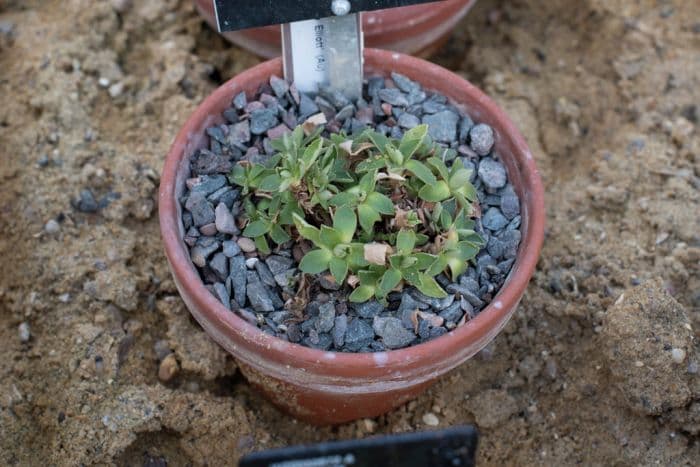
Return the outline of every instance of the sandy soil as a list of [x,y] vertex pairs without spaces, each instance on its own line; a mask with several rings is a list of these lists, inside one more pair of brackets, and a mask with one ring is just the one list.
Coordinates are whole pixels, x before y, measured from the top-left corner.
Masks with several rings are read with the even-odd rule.
[[[547,188],[548,230],[541,262],[515,318],[486,351],[458,369],[417,400],[385,416],[333,428],[311,428],[279,413],[257,394],[238,373],[234,362],[192,322],[171,280],[159,239],[156,199],[159,172],[171,139],[197,103],[223,80],[258,62],[254,57],[225,43],[205,26],[187,0],[115,1],[0,0],[0,353],[0,465],[134,465],[165,460],[171,465],[224,465],[253,450],[304,442],[424,429],[424,414],[433,413],[441,426],[475,422],[481,432],[480,465],[689,465],[700,458],[700,347],[700,207],[700,3],[691,1],[481,0],[434,59],[471,80],[495,97],[523,130],[536,157]],[[79,213],[70,203],[83,187],[112,200],[97,214]],[[179,372],[166,383],[159,382],[156,343],[175,352],[168,368]],[[58,233],[43,228],[51,218],[59,221]]]

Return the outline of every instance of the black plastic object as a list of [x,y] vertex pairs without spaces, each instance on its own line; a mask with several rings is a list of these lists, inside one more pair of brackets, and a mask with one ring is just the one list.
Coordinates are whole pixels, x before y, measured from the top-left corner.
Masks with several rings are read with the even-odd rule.
[[[332,0],[305,0],[299,1],[277,0],[214,0],[218,27],[220,32],[292,22],[333,16],[331,9]],[[436,0],[350,0],[350,13],[398,7],[430,2]]]
[[478,436],[476,429],[471,426],[461,426],[442,430],[379,436],[358,440],[329,442],[306,446],[297,446],[253,453],[241,459],[239,467],[463,467],[474,467]]

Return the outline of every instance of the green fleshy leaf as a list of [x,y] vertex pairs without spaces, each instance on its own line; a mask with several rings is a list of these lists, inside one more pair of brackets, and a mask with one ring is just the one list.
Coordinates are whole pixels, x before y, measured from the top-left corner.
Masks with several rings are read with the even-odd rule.
[[467,241],[462,241],[458,243],[458,248],[460,253],[460,257],[465,261],[473,258],[477,255],[480,250],[480,246]]
[[299,264],[300,271],[310,274],[317,274],[324,271],[329,268],[329,263],[332,257],[332,253],[328,250],[324,249],[317,249],[308,252],[302,259]]
[[436,298],[443,298],[447,296],[447,294],[439,285],[434,278],[426,274],[421,274],[417,287],[419,291],[428,296]]
[[449,229],[452,224],[452,218],[450,214],[447,210],[443,210],[440,216],[440,223],[441,227],[445,230]]
[[269,236],[274,242],[278,244],[282,244],[290,240],[291,238],[287,232],[279,225],[274,225],[270,231]]
[[278,192],[282,181],[281,177],[277,173],[271,174],[263,178],[260,183],[258,187],[259,190],[269,192]]
[[416,160],[410,160],[405,163],[404,167],[424,183],[428,185],[434,185],[438,182],[436,178],[428,167],[424,164]]
[[442,253],[437,256],[435,260],[426,271],[425,273],[431,276],[435,276],[443,272],[447,265],[447,259],[443,253]]
[[335,230],[339,232],[342,243],[349,243],[353,238],[357,225],[357,218],[354,210],[346,206],[342,206],[336,212],[333,221],[333,226]]
[[320,238],[320,233],[319,229],[309,224],[298,214],[294,212],[293,216],[293,220],[296,227],[302,237],[313,242],[314,244],[318,245],[321,243]]
[[397,234],[396,245],[399,252],[403,254],[408,254],[412,252],[416,242],[416,236],[414,231],[405,229],[403,229]]
[[389,268],[384,274],[380,280],[378,287],[384,296],[386,295],[398,285],[402,278],[401,272],[398,270],[393,268]]
[[247,182],[246,171],[244,167],[238,164],[235,164],[232,169],[228,177],[229,181],[233,184],[245,187]]
[[348,298],[351,302],[358,303],[365,302],[371,298],[375,293],[375,287],[367,285],[361,285],[352,292]]
[[358,184],[358,188],[366,192],[366,193],[370,193],[374,191],[376,184],[376,180],[377,170],[372,170],[363,175]]
[[450,196],[450,191],[448,186],[445,181],[440,180],[434,185],[427,185],[423,186],[419,192],[419,197],[425,201],[434,202],[438,202],[444,200]]
[[338,284],[342,284],[346,277],[348,272],[348,265],[346,261],[342,259],[333,257],[329,263],[329,268],[335,280]]
[[449,185],[451,189],[455,190],[465,185],[470,184],[471,171],[463,168],[455,171],[450,175],[449,180]]
[[384,153],[386,147],[389,143],[389,139],[385,135],[371,130],[366,130],[366,137],[376,146],[380,153]]
[[364,173],[369,171],[376,170],[386,167],[386,162],[384,158],[380,157],[372,157],[374,158],[366,159],[358,163],[355,169],[357,173]]
[[374,223],[382,219],[379,214],[374,208],[367,204],[362,204],[358,206],[358,214],[359,222],[362,227],[364,231],[371,234],[373,230]]
[[265,237],[266,236],[259,236],[254,239],[254,242],[258,251],[264,254],[269,254],[271,251],[268,243]]
[[415,267],[420,270],[424,270],[430,267],[437,260],[437,256],[431,254],[419,252],[413,255],[417,260]]
[[337,194],[332,197],[328,202],[333,206],[344,206],[346,205],[351,206],[355,206],[359,202],[357,194],[350,192],[346,191]]
[[265,234],[270,231],[271,226],[269,222],[261,220],[257,220],[252,222],[247,225],[243,232],[243,236],[254,238],[259,237]]
[[477,192],[475,188],[471,183],[468,183],[452,190],[456,193],[458,193],[468,200],[471,201],[475,201],[477,198]]
[[307,170],[315,163],[322,151],[323,139],[319,138],[311,143],[305,150],[301,158],[303,165],[304,172]]
[[447,263],[450,270],[450,274],[452,279],[454,280],[466,271],[468,266],[466,261],[459,258],[450,258]]
[[333,249],[337,245],[342,242],[341,234],[336,230],[326,225],[321,225],[319,238],[320,238],[321,245],[329,249]]
[[444,180],[449,180],[449,171],[447,167],[444,162],[440,159],[436,157],[430,157],[425,161],[430,165],[436,169],[440,176]]
[[424,124],[421,124],[407,131],[402,138],[399,147],[399,151],[403,154],[406,159],[410,159],[418,149],[424,142],[428,132],[428,125]]
[[365,267],[369,264],[364,257],[364,244],[358,243],[354,243],[350,245],[350,249],[348,254],[345,259],[349,266],[352,270],[356,270],[360,268]]
[[385,151],[388,155],[390,159],[394,164],[398,166],[402,166],[404,162],[404,155],[396,148],[393,145],[389,144],[385,147]]
[[395,213],[393,202],[385,195],[381,193],[377,192],[373,192],[368,194],[365,203],[369,205],[376,211],[382,214],[387,215],[394,215]]

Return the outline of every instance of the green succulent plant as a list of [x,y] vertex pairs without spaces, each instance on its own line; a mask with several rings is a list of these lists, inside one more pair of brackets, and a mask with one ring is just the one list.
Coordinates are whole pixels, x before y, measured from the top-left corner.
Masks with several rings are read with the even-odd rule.
[[409,284],[428,296],[440,298],[446,295],[434,277],[444,272],[454,278],[463,273],[484,244],[483,240],[474,230],[476,191],[470,181],[471,172],[457,160],[448,168],[444,161],[451,151],[431,141],[426,125],[418,125],[398,140],[369,129],[354,137],[338,134],[322,137],[322,126],[305,135],[301,126],[272,143],[276,152],[265,164],[252,164],[244,160],[235,165],[229,177],[231,182],[241,186],[247,220],[243,235],[254,239],[257,247],[263,253],[271,252],[270,241],[278,245],[293,241],[309,241],[314,246],[303,257],[298,267],[305,273],[316,274],[328,271],[338,284],[346,283],[354,288],[349,297],[350,301],[361,302],[374,298],[384,301],[390,292]]

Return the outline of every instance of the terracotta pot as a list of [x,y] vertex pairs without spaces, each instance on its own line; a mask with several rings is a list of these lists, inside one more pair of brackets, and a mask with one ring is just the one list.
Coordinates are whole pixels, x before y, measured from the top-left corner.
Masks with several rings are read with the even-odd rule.
[[[366,46],[392,50],[409,54],[427,56],[438,48],[447,40],[452,29],[467,13],[477,0],[446,0],[444,1],[385,10],[380,10],[363,13],[363,24]],[[279,26],[268,26],[239,31],[224,33],[223,36],[235,44],[263,58],[272,58],[280,55],[281,43]],[[212,0],[195,0],[195,4],[201,16],[216,30],[215,14]]]
[[282,75],[282,64],[279,58],[258,65],[235,77],[220,87],[199,106],[180,131],[167,157],[161,179],[159,198],[161,233],[175,282],[188,308],[209,335],[236,358],[244,375],[278,406],[297,417],[316,424],[338,423],[382,414],[417,396],[440,376],[474,355],[499,333],[515,310],[535,269],[543,240],[544,222],[543,188],[532,156],[522,136],[502,110],[476,87],[450,71],[420,59],[392,52],[368,49],[365,54],[367,75],[388,75],[390,71],[396,71],[422,83],[426,89],[438,91],[466,110],[476,121],[488,123],[496,132],[496,148],[521,199],[522,230],[523,236],[516,262],[503,287],[491,303],[474,319],[441,337],[413,347],[377,353],[341,353],[320,351],[284,341],[266,334],[229,311],[206,289],[190,259],[184,242],[179,199],[189,174],[189,157],[197,149],[207,145],[205,128],[223,122],[222,111],[229,106],[233,96],[243,90],[250,96],[273,74]]

